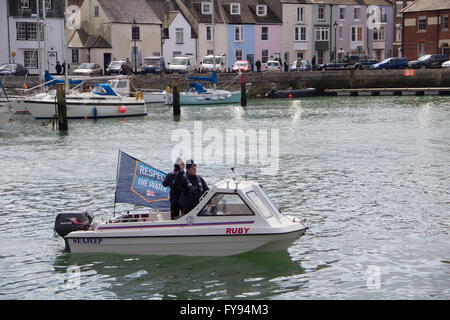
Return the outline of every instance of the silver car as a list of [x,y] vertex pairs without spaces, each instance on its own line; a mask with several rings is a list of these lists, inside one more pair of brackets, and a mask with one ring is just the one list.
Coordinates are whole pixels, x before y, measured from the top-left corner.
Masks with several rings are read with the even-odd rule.
[[97,64],[91,63],[82,63],[78,68],[73,71],[74,74],[79,75],[90,75],[88,76],[95,75],[102,75],[103,71],[101,67]]

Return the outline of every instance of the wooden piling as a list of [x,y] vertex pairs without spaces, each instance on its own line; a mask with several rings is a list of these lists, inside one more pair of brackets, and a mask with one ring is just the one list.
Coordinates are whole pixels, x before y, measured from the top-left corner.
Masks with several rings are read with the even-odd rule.
[[57,95],[58,117],[58,129],[61,131],[68,131],[67,113],[66,100],[65,89],[65,85],[63,84],[58,84],[56,85]]
[[240,78],[241,82],[241,106],[245,107],[246,105],[247,107],[247,98],[246,81],[246,75],[242,73]]
[[180,103],[180,95],[178,85],[178,79],[171,79],[173,80],[172,82],[173,100],[173,114],[174,116],[178,116],[181,114]]

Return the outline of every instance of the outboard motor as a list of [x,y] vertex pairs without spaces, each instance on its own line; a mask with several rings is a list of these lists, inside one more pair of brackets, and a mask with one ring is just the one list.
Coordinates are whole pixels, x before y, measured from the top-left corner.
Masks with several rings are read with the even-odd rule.
[[73,231],[88,230],[93,220],[94,216],[89,209],[83,209],[83,211],[79,213],[62,213],[58,214],[55,220],[55,224],[54,229],[57,234],[64,238],[68,234]]

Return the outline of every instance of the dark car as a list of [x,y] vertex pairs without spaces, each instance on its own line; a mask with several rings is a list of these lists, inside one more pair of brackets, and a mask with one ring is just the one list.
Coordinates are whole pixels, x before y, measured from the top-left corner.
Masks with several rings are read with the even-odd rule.
[[347,62],[343,60],[339,60],[337,61],[333,61],[329,63],[325,64],[321,64],[317,66],[316,70],[320,71],[331,70],[343,70],[347,69]]
[[384,60],[378,63],[374,64],[370,66],[370,69],[376,70],[395,69],[404,69],[408,67],[408,59],[405,57],[392,57]]
[[106,69],[105,73],[108,75],[120,74],[124,74],[128,75],[133,73],[133,70],[131,64],[128,60],[113,60]]
[[364,69],[370,69],[370,66],[377,63],[377,60],[370,56],[349,56],[354,58],[352,58],[348,60],[348,68],[351,69],[363,70]]
[[15,63],[5,63],[0,66],[0,75],[11,75],[24,76],[28,74],[28,71],[23,65]]
[[416,60],[408,62],[408,66],[415,69],[422,68],[420,69],[431,68],[440,68],[444,62],[448,61],[448,57],[444,55],[438,54],[428,54],[430,55],[425,55]]

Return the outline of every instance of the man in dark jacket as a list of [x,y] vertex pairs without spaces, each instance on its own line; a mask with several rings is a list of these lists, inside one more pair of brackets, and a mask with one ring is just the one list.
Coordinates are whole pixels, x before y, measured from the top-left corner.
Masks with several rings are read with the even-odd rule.
[[181,158],[177,158],[174,166],[174,170],[168,174],[163,182],[164,187],[170,186],[170,193],[171,215],[171,219],[173,220],[180,215],[181,209],[179,205],[180,191],[180,186],[175,183],[175,179],[177,175],[184,174],[184,168],[185,166]]
[[257,68],[257,72],[260,72],[261,70],[261,62],[258,58],[255,64],[256,68]]
[[186,173],[182,174],[178,174],[176,177],[175,184],[179,184],[181,193],[179,203],[182,209],[182,215],[186,214],[192,210],[199,202],[202,195],[209,189],[207,185],[201,176],[197,175],[196,171],[197,167],[193,160],[186,160]]
[[62,68],[62,64],[61,66],[60,61],[57,61],[57,63],[55,67],[56,71],[57,76],[58,75],[61,75]]

